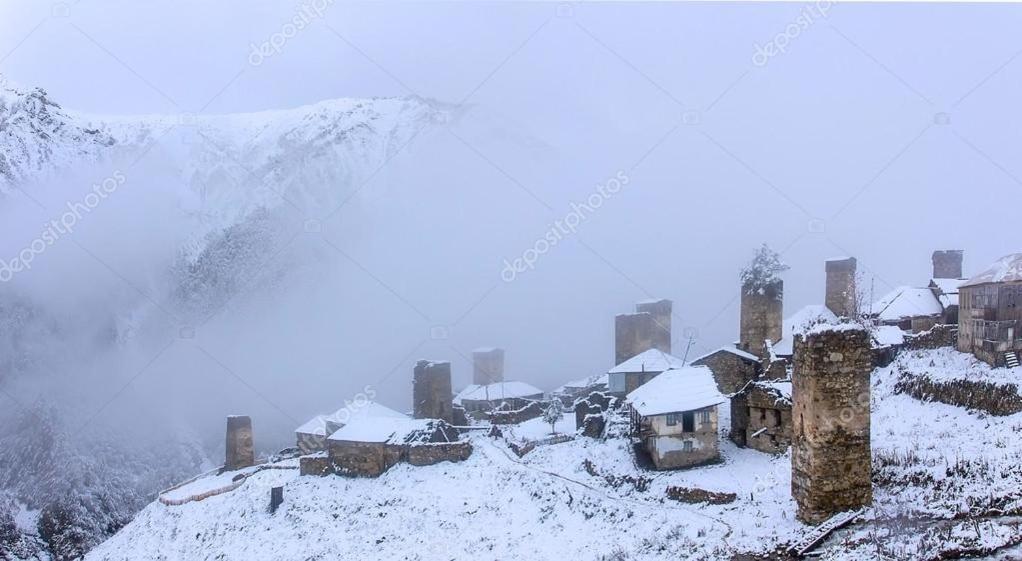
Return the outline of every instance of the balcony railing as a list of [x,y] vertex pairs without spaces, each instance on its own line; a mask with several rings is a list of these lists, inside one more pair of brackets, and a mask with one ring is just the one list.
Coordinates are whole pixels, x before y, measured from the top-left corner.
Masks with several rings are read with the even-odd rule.
[[1019,322],[1015,320],[999,321],[973,320],[974,336],[985,341],[998,342],[1012,342],[1018,340],[1022,340],[1022,330],[1020,330]]

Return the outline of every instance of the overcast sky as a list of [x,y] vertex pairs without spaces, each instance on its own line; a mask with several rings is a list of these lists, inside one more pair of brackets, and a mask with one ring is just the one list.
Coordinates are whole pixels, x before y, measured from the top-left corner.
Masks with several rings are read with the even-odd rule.
[[[275,50],[252,54],[296,15],[296,3],[183,1],[154,3],[96,0],[54,4],[5,0],[0,5],[0,74],[23,86],[41,86],[65,107],[91,113],[230,113],[295,107],[330,98],[415,95],[451,103],[467,102],[481,117],[465,126],[482,156],[458,148],[441,172],[435,167],[403,191],[404,212],[380,214],[376,239],[348,248],[372,272],[444,325],[467,313],[454,335],[461,349],[482,345],[508,346],[509,375],[547,387],[607,369],[612,356],[613,315],[650,296],[675,300],[675,327],[691,327],[699,335],[694,353],[732,342],[737,334],[737,272],[763,241],[782,251],[792,270],[786,274],[786,313],[823,299],[823,259],[852,254],[875,283],[877,299],[895,285],[926,283],[933,249],[964,248],[967,272],[976,273],[995,258],[1022,250],[1019,237],[1022,58],[1022,5],[637,4],[335,3]],[[576,203],[619,173],[630,183],[515,283],[498,283],[504,259],[515,259]],[[434,205],[446,236],[442,244],[424,247],[399,226],[420,205]],[[421,146],[401,165],[409,178],[419,158],[442,159],[437,146]],[[459,361],[457,383],[467,381],[467,363],[442,346],[416,351]],[[418,287],[409,272],[432,265],[446,274]],[[418,334],[380,352],[400,362]]]

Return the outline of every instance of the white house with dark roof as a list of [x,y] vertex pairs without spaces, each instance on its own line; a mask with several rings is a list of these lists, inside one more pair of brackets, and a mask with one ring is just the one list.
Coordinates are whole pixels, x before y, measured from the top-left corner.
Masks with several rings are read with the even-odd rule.
[[619,364],[608,371],[608,389],[610,393],[623,396],[633,391],[640,386],[646,383],[664,371],[674,368],[681,368],[685,365],[683,359],[677,357],[657,349],[649,349]]
[[718,390],[711,371],[704,366],[689,366],[667,370],[628,394],[626,400],[631,416],[633,434],[640,439],[643,447],[649,454],[656,469],[675,469],[713,462],[719,459],[718,422],[718,406],[726,400]]

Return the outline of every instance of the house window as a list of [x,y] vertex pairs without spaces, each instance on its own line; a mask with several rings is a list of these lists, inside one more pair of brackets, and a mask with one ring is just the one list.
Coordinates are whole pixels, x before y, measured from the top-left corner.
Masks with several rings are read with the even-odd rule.
[[695,417],[694,412],[690,411],[682,413],[682,430],[685,432],[693,432],[695,429]]
[[678,422],[678,416],[675,414],[668,414],[666,417],[666,422],[667,426],[676,426]]
[[710,423],[710,410],[703,410],[699,412],[699,422],[702,424],[706,424]]
[[692,452],[693,450],[693,445],[691,441],[684,441],[683,446],[683,451],[686,452]]

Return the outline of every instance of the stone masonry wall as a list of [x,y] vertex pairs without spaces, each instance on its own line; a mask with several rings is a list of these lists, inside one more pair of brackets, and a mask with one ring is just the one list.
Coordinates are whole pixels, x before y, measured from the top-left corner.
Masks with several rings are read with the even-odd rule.
[[663,338],[663,331],[657,324],[653,315],[647,312],[631,314],[620,314],[615,317],[615,366],[649,349],[656,348],[665,352],[670,352],[670,340],[668,336],[665,346]]
[[939,250],[933,252],[932,256],[933,272],[932,278],[937,279],[962,279],[964,250]]
[[908,350],[933,349],[944,347],[954,347],[958,338],[957,327],[953,325],[936,325],[927,331],[907,336],[903,348]]
[[498,348],[491,348],[487,349],[477,349],[472,352],[473,360],[473,383],[479,385],[487,385],[504,381],[504,365],[505,353],[504,349]]
[[805,523],[818,524],[835,514],[867,505],[872,502],[869,398],[872,355],[868,333],[858,327],[840,327],[833,330],[811,333],[805,338],[796,337],[792,385],[793,401],[792,494],[797,504],[797,517]]
[[255,464],[253,441],[253,436],[251,418],[247,416],[231,416],[227,417],[225,470],[235,470],[251,466]]
[[719,391],[723,394],[730,395],[741,389],[756,377],[758,368],[756,364],[743,359],[733,353],[725,351],[720,351],[693,362],[694,366],[707,366],[712,372]]
[[783,310],[783,282],[779,279],[774,283],[769,285],[762,290],[746,286],[742,287],[740,321],[739,348],[761,358],[766,358],[766,341],[777,342],[782,336]]
[[435,362],[420,360],[415,365],[413,375],[413,414],[415,419],[440,419],[449,423],[453,422],[451,367],[449,362]]
[[826,288],[825,305],[836,315],[840,317],[851,317],[857,312],[855,279],[857,267],[856,258],[847,258],[826,261]]
[[672,333],[671,329],[672,305],[672,300],[662,299],[661,300],[641,302],[636,305],[636,313],[648,313],[652,316],[654,324],[652,332],[652,348],[657,348],[667,353],[671,353],[671,337]]

